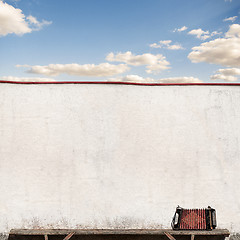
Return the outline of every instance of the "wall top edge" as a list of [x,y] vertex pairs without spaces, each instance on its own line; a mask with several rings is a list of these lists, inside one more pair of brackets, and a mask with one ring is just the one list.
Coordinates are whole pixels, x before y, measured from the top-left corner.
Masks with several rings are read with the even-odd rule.
[[240,83],[147,83],[127,82],[115,82],[95,81],[63,81],[43,82],[32,82],[10,81],[0,80],[0,84],[45,84],[101,84],[124,85],[129,85],[148,86],[240,86]]

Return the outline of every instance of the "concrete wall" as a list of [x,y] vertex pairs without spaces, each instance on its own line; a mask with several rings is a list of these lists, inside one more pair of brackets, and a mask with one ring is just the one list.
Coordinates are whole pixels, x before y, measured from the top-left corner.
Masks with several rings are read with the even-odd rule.
[[228,228],[232,233],[240,231],[240,87],[228,86],[163,86],[89,85],[78,84],[72,85],[26,85],[0,84],[0,231],[4,234],[13,228],[141,228],[170,227],[171,219],[177,205],[187,208],[199,208],[211,206],[217,209],[218,228]]

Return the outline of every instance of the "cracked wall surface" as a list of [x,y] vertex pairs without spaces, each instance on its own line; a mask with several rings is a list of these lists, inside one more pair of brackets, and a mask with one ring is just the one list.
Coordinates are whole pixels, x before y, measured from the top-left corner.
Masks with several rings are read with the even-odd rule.
[[[216,209],[218,228],[229,228],[232,234],[240,232],[240,98],[240,88],[235,86],[165,86],[89,85],[78,84],[60,85],[26,85],[0,84],[0,91],[0,210],[0,233],[7,234],[11,228],[168,228],[177,205],[187,208],[204,208],[209,205]],[[238,234],[230,239],[240,239]]]

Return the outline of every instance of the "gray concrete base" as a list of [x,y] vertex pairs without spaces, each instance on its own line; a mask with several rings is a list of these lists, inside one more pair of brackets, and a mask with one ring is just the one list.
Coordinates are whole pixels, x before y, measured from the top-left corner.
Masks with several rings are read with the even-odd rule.
[[0,234],[0,240],[7,240],[8,239],[8,235],[4,234]]
[[238,234],[231,235],[229,239],[230,240],[240,240],[240,233],[236,233]]

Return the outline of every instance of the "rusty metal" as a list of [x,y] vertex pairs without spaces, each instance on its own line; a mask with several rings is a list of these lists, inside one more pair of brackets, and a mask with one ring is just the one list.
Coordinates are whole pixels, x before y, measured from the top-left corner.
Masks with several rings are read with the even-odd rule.
[[196,229],[201,230],[207,229],[206,222],[205,209],[183,209],[180,224],[179,229],[196,230]]
[[216,226],[216,211],[210,207],[209,207],[205,209],[184,209],[180,207],[177,207],[172,223],[172,228],[175,230],[211,230],[215,228]]

